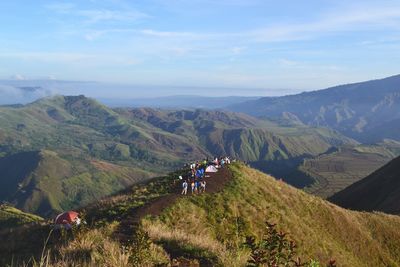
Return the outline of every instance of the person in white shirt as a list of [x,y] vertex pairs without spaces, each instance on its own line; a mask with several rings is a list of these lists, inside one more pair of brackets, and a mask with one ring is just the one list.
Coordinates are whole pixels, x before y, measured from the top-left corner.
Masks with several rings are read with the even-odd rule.
[[188,194],[187,193],[188,184],[186,180],[185,180],[182,185],[183,189],[181,194],[184,195]]

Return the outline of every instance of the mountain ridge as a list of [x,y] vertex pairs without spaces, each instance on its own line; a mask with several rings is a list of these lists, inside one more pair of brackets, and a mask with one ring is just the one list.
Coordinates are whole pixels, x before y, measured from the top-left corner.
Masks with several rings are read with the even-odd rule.
[[399,140],[399,137],[395,134],[398,129],[393,127],[400,117],[400,75],[395,75],[387,78],[332,87],[326,89],[279,97],[267,97],[256,100],[230,106],[228,109],[233,111],[245,113],[256,116],[281,117],[284,113],[288,113],[306,125],[317,126],[325,126],[337,130],[343,134],[362,142],[372,143],[381,141],[385,138],[391,138]]

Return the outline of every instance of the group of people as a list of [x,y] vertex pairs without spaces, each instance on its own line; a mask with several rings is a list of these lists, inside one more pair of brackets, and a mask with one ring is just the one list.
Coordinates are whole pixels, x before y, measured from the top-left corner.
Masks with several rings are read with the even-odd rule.
[[[182,190],[181,195],[187,195],[189,186],[190,186],[192,194],[198,194],[206,192],[206,183],[205,179],[207,171],[212,172],[216,172],[218,168],[222,168],[226,164],[230,164],[231,161],[229,157],[219,157],[221,158],[216,157],[214,160],[210,161],[208,158],[201,161],[194,162],[189,164],[188,166],[190,169],[185,177],[179,176],[179,179],[183,181],[182,184]],[[208,166],[213,166],[212,171]]]
[[[200,180],[193,180],[188,182],[190,182],[191,189],[191,193],[194,194],[204,193],[206,190],[206,181],[204,180],[198,181]],[[182,185],[183,189],[181,194],[183,195],[187,195],[187,194],[189,183],[185,180]]]
[[227,156],[225,157],[215,158],[213,161],[213,163],[215,166],[224,167],[225,164],[230,164],[231,162],[230,158]]

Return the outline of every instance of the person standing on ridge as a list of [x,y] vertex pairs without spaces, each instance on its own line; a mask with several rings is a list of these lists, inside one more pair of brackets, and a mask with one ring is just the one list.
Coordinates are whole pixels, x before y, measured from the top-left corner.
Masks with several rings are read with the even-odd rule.
[[206,180],[205,182],[204,180],[200,182],[200,187],[201,189],[199,190],[203,193],[205,193],[206,189]]
[[181,194],[184,195],[188,194],[187,193],[188,184],[186,180],[185,179],[182,185],[183,189]]
[[195,182],[193,179],[191,184],[192,196],[194,194],[195,186]]
[[221,166],[221,168],[223,168],[225,163],[225,161],[223,158],[220,162]]

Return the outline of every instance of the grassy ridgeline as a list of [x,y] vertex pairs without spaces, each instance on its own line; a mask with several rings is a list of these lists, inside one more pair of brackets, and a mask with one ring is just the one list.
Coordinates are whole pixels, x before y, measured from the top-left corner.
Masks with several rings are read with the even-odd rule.
[[336,259],[339,266],[399,266],[400,258],[400,218],[393,216],[376,213],[364,213],[349,211],[338,207],[317,197],[312,196],[253,169],[248,168],[241,164],[236,164],[231,167],[235,178],[226,189],[220,193],[195,197],[183,198],[167,210],[158,218],[148,218],[143,221],[144,228],[148,231],[153,240],[171,254],[197,258],[202,261],[217,263],[227,266],[243,266],[247,260],[249,251],[241,246],[244,236],[251,234],[260,235],[264,228],[266,220],[276,223],[281,230],[288,232],[290,237],[297,242],[299,254],[304,260],[316,259],[323,263],[332,258]]
[[[337,261],[338,266],[400,266],[400,217],[378,213],[364,213],[346,210],[336,206],[318,197],[313,196],[239,163],[229,166],[234,177],[221,192],[180,198],[156,217],[144,217],[141,221],[141,233],[148,233],[150,240],[141,235],[133,234],[128,246],[120,243],[118,237],[122,227],[132,227],[124,222],[124,218],[135,215],[136,207],[145,205],[161,196],[169,195],[172,188],[167,186],[175,175],[158,179],[146,184],[137,185],[124,194],[112,197],[92,207],[87,208],[87,219],[93,218],[98,222],[74,235],[74,239],[62,244],[52,244],[48,247],[55,249],[55,255],[50,252],[40,259],[38,266],[135,266],[136,260],[140,260],[139,266],[167,265],[171,259],[178,259],[182,262],[199,262],[208,266],[246,266],[251,251],[243,245],[246,236],[253,235],[260,237],[265,231],[265,221],[276,223],[278,229],[288,233],[288,238],[297,242],[297,254],[304,262],[313,259],[319,261],[323,266],[332,258]],[[14,246],[7,255],[24,253],[23,257],[32,255],[33,247],[41,250],[42,241],[49,231],[42,227],[37,229],[29,228],[25,232],[32,240],[32,244],[26,246],[27,239],[18,234]],[[47,259],[51,259],[50,263],[46,263]],[[11,240],[16,236],[11,235]]]
[[1,205],[3,206],[0,206],[0,230],[6,228],[13,227],[28,223],[34,222],[38,222],[43,220],[44,219],[40,217],[35,215],[23,212],[13,207],[5,205]]

